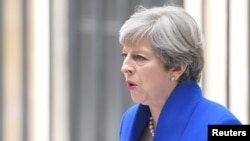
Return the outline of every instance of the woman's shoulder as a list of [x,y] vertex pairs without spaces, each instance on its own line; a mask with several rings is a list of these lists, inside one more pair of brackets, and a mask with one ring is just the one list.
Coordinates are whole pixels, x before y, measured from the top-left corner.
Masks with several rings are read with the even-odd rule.
[[202,120],[212,124],[240,124],[240,122],[234,114],[225,106],[219,103],[206,98],[203,98],[197,106],[195,110],[195,114],[197,114],[204,118]]
[[139,104],[134,104],[136,105],[133,105],[130,107],[123,113],[120,124],[120,140],[124,140],[125,137],[128,136],[128,135],[130,132],[133,122],[134,119],[136,115],[137,109],[139,108]]
[[123,116],[128,115],[134,115],[138,109],[139,108],[139,104],[135,104],[131,106],[127,109],[126,110],[123,115]]
[[128,120],[134,119],[133,118],[136,114],[137,111],[139,107],[139,104],[135,104],[130,107],[123,113],[122,118],[122,122],[130,122]]

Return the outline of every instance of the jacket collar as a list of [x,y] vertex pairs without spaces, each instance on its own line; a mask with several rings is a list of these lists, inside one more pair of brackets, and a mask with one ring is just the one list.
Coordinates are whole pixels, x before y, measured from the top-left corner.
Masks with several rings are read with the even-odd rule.
[[[167,137],[171,140],[179,140],[175,138],[178,137],[180,138],[189,120],[193,110],[201,98],[202,97],[202,93],[200,88],[196,82],[194,81],[185,81],[178,84],[169,97],[164,105],[159,117],[157,125],[155,131],[155,135],[154,140],[162,140]],[[134,140],[138,140],[144,129],[146,125],[147,126],[149,118],[151,114],[150,113],[149,107],[144,105],[139,104],[133,124],[132,130],[131,133],[131,141]]]

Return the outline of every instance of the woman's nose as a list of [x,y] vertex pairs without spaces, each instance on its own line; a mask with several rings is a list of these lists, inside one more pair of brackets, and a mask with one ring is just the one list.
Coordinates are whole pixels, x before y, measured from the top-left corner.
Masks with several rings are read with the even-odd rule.
[[134,73],[135,69],[135,68],[132,62],[127,59],[124,59],[121,69],[121,71],[125,74],[130,74]]

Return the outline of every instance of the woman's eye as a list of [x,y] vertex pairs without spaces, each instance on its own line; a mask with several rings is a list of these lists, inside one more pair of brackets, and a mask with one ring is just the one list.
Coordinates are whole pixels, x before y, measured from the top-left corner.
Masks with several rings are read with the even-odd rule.
[[141,60],[142,61],[146,60],[146,58],[140,55],[136,55],[135,58],[137,60]]
[[124,59],[127,55],[126,53],[125,53],[123,53],[121,54]]

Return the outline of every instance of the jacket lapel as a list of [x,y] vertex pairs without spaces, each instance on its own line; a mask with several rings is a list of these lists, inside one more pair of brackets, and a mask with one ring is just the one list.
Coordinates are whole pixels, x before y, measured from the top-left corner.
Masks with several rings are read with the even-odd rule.
[[154,140],[157,141],[165,141],[167,137],[169,141],[176,141],[180,139],[184,131],[186,126],[190,119],[192,114],[192,112],[197,104],[201,99],[201,90],[197,83],[193,81],[189,81],[187,82],[183,82],[178,85],[172,93],[165,104],[160,114],[156,128]]
[[150,113],[149,107],[144,105],[139,104],[141,105],[138,106],[138,110],[136,112],[135,118],[134,118],[132,126],[132,129],[129,136],[130,137],[128,141],[139,141],[141,135],[144,130],[145,126],[148,124],[149,118],[151,114]]

